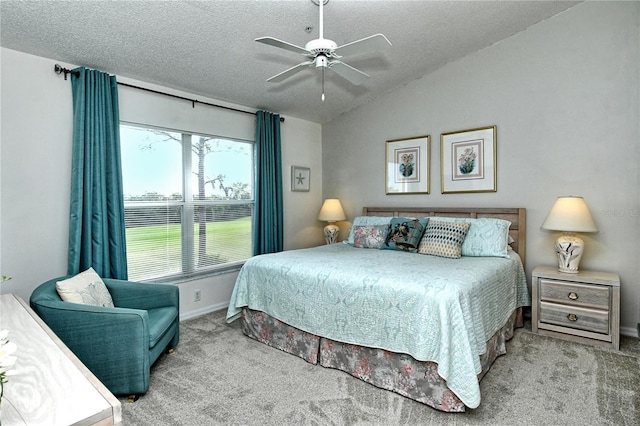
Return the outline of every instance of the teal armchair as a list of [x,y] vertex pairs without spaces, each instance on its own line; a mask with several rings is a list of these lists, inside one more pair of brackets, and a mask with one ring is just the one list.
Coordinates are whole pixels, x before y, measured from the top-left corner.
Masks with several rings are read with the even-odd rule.
[[59,296],[56,289],[56,282],[69,277],[61,277],[43,283],[33,291],[30,300],[31,307],[53,331],[104,385],[115,395],[138,395],[146,392],[149,385],[150,368],[164,351],[175,347],[179,340],[179,288],[172,284],[162,284],[142,283],[102,278],[112,297],[115,307],[111,308],[65,302]]

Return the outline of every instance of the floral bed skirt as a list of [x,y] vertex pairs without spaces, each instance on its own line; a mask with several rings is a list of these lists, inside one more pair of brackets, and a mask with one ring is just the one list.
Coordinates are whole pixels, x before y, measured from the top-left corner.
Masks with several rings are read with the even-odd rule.
[[[445,412],[463,412],[466,408],[462,402],[447,386],[445,380],[438,375],[436,363],[419,361],[406,354],[395,353],[380,349],[347,344],[308,333],[288,325],[262,312],[244,308],[242,315],[242,326],[244,334],[256,340],[299,357],[310,363],[340,370],[380,388],[386,389]],[[488,352],[480,356],[482,371],[478,375],[478,381],[483,377],[497,357],[506,353],[506,342],[512,338],[514,328],[523,327],[523,309],[518,307],[512,314],[503,327],[487,341]]]

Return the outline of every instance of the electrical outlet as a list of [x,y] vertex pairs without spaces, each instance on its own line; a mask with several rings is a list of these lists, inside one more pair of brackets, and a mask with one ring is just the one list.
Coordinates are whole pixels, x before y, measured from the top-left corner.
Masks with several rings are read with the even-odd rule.
[[201,301],[201,290],[195,290],[194,293],[194,302],[198,302]]

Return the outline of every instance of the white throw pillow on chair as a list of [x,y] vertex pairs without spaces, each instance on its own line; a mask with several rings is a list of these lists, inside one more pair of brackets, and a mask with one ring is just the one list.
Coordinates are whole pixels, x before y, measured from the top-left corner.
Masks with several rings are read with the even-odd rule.
[[83,304],[107,307],[114,307],[112,298],[106,286],[98,274],[91,267],[89,269],[70,278],[56,282],[56,288],[58,293],[63,301],[72,303]]

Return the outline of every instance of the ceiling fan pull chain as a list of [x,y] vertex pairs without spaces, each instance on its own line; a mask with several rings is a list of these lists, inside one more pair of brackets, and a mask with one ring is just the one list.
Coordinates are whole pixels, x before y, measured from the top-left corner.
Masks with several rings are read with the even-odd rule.
[[322,94],[321,99],[323,103],[325,99],[324,80],[324,75],[325,69],[323,66],[322,71]]

